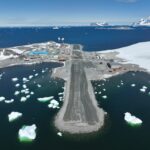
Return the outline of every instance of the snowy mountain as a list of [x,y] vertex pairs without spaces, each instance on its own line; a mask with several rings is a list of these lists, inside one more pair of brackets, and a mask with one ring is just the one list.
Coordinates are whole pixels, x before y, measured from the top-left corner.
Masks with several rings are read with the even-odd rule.
[[150,26],[150,15],[149,17],[145,19],[141,19],[141,20],[135,23],[133,23],[133,26]]
[[89,25],[93,26],[108,26],[110,25],[106,22],[94,22]]

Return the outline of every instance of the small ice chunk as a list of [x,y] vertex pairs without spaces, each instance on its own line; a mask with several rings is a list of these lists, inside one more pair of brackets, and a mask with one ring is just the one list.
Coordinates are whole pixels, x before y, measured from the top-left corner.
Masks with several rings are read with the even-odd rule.
[[16,95],[16,96],[20,94],[20,92],[19,91],[15,91],[14,95]]
[[22,113],[18,112],[11,112],[8,116],[9,123],[10,122],[12,122],[21,117],[22,117]]
[[5,100],[5,97],[1,96],[0,98],[0,102]]
[[13,83],[14,82],[17,82],[18,80],[18,78],[12,78]]
[[35,76],[36,78],[38,75],[38,73],[36,73]]
[[36,130],[37,128],[35,124],[34,124],[30,126],[24,126],[20,129],[18,133],[20,142],[31,142],[36,139]]
[[25,97],[21,97],[20,101],[23,102],[24,102],[28,99]]
[[106,99],[109,98],[105,95],[101,97],[104,99]]
[[21,85],[19,83],[15,85],[15,87],[19,87]]
[[137,85],[135,84],[131,84],[131,87],[135,87]]
[[127,112],[126,112],[124,117],[125,121],[129,123],[131,125],[141,125],[142,124],[142,120],[136,117],[131,115],[131,113]]
[[32,91],[29,93],[32,95],[34,95],[34,92]]
[[33,77],[33,75],[31,75],[30,74],[29,79],[32,79]]
[[59,108],[59,102],[53,99],[54,100],[51,100],[49,105],[47,106],[50,108],[54,108],[52,109]]
[[36,99],[40,102],[45,102],[49,101],[55,97],[53,96],[49,96],[51,97],[45,97]]
[[140,89],[141,92],[145,93],[146,91],[146,89],[142,89],[144,88]]
[[39,84],[37,84],[37,87],[39,88],[43,87]]
[[103,89],[103,91],[106,91],[106,89]]
[[28,99],[32,96],[29,95],[27,95],[26,98]]
[[61,137],[63,135],[61,134],[63,133],[59,132],[56,134]]
[[28,87],[26,86],[28,85],[24,84],[21,86],[25,89]]
[[147,87],[145,86],[143,86],[142,89],[147,89]]
[[5,103],[9,104],[14,102],[14,99],[10,99],[12,100],[5,100]]
[[29,80],[28,79],[24,77],[22,80],[24,81],[22,82],[28,82]]
[[102,92],[98,92],[98,94],[102,94]]
[[57,94],[59,95],[59,96],[64,94],[65,93],[61,92]]

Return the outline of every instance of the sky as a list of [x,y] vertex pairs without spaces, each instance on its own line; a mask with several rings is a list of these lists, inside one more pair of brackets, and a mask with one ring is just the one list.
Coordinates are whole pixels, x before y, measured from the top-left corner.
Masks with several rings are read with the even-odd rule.
[[146,17],[150,16],[150,0],[0,0],[0,26],[43,26],[66,25],[87,25],[91,22],[98,22],[105,21],[111,24],[130,24],[133,22],[137,21],[142,18],[146,18]]

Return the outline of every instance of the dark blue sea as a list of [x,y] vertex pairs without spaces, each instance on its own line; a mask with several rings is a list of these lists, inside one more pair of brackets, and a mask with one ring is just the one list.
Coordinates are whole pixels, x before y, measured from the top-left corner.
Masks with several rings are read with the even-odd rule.
[[141,28],[132,28],[121,30],[116,27],[115,29],[111,27],[107,29],[102,28],[88,27],[71,27],[61,28],[57,30],[54,30],[50,27],[25,28],[21,27],[23,28],[0,28],[0,46],[1,48],[28,44],[41,42],[52,41],[58,42],[58,37],[64,37],[66,43],[78,44],[82,44],[84,46],[84,50],[89,51],[96,51],[110,49],[118,48],[133,44],[139,42],[149,41],[150,39],[150,28],[143,27]]
[[[108,113],[103,130],[89,135],[74,135],[74,136],[64,133],[62,137],[59,137],[53,123],[54,118],[60,109],[52,109],[48,108],[48,103],[41,103],[37,101],[37,98],[42,97],[53,96],[60,104],[60,108],[64,102],[59,101],[59,93],[63,91],[64,81],[60,79],[53,79],[51,76],[52,69],[58,67],[62,66],[62,64],[54,63],[43,63],[29,66],[17,66],[0,69],[0,74],[2,74],[0,81],[0,96],[4,96],[7,99],[12,99],[16,100],[11,104],[7,104],[3,102],[0,102],[0,150],[46,150],[50,149],[55,150],[84,150],[82,149],[91,150],[138,150],[150,150],[150,94],[149,96],[150,88],[150,75],[146,73],[140,72],[135,73],[131,72],[111,78],[105,81],[91,81],[95,92],[101,92],[101,94],[95,94],[99,105]],[[129,30],[107,29],[97,29],[89,27],[62,28],[58,30],[54,30],[51,28],[44,28],[0,28],[0,47],[8,47],[48,41],[52,40],[57,42],[57,37],[64,37],[66,43],[78,43],[83,44],[85,50],[89,51],[96,50],[101,50],[117,48],[129,45],[134,43],[146,41],[150,40],[150,28],[134,28]],[[36,123],[37,127],[37,136],[35,141],[27,144],[21,143],[18,139],[18,130],[24,125],[31,125]],[[30,75],[34,75],[38,73],[38,76],[34,76],[29,82],[25,83],[31,92],[32,90],[35,94],[30,97],[26,102],[20,102],[20,98],[25,94],[14,95],[14,91],[21,91],[23,83],[22,79],[26,77],[27,79]],[[144,123],[139,127],[130,127],[124,120],[124,112],[129,112],[141,119]],[[8,120],[8,114],[12,111],[22,112],[23,116],[17,120],[11,123]],[[139,92],[143,85],[147,87],[146,93]],[[15,83],[11,81],[15,76],[19,80]],[[107,95],[108,99],[102,99],[102,95]],[[16,83],[20,83],[20,87],[15,87]],[[135,84],[136,86],[132,88],[131,84]],[[40,88],[36,85],[41,84]],[[44,68],[45,72],[41,73]]]

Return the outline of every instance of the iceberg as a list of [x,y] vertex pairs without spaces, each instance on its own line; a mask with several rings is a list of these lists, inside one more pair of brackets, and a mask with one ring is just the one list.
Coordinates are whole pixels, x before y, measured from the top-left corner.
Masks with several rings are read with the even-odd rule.
[[59,102],[53,99],[54,100],[51,100],[49,105],[47,106],[50,108],[54,108],[52,109],[59,108]]
[[131,87],[135,87],[136,85],[135,84],[131,84]]
[[53,96],[49,96],[51,97],[46,97],[36,99],[40,102],[47,102],[54,98]]
[[61,134],[63,133],[59,132],[56,134],[61,137],[63,135]]
[[24,77],[22,80],[24,81],[22,82],[28,82],[29,80],[28,79]]
[[131,125],[135,126],[136,125],[141,125],[142,124],[142,120],[136,117],[131,115],[131,113],[127,112],[126,111],[124,118],[125,121]]
[[31,75],[30,74],[29,79],[32,79],[33,77],[33,75]]
[[34,92],[32,91],[29,93],[32,95],[34,95]]
[[38,75],[38,73],[36,73],[35,76],[36,78]]
[[9,104],[14,102],[14,99],[10,99],[12,100],[5,100],[5,103]]
[[18,134],[20,142],[31,142],[36,139],[36,130],[37,128],[35,124],[34,124],[30,126],[24,126],[19,130]]
[[5,97],[1,96],[0,98],[0,102],[5,100]]
[[19,101],[24,102],[28,99],[25,97],[21,97],[21,100]]
[[43,87],[39,84],[37,84],[37,87],[39,88]]
[[22,117],[22,113],[18,112],[11,112],[8,116],[9,123],[10,122],[12,122],[21,117]]
[[19,91],[15,91],[14,95],[16,95],[16,96],[20,94],[20,92]]
[[27,85],[23,84],[22,86],[25,90],[27,87]]
[[105,95],[101,97],[104,99],[106,99],[109,98]]
[[21,85],[19,83],[15,85],[15,87],[19,87]]
[[12,78],[13,83],[14,82],[17,82],[18,80],[18,78]]

